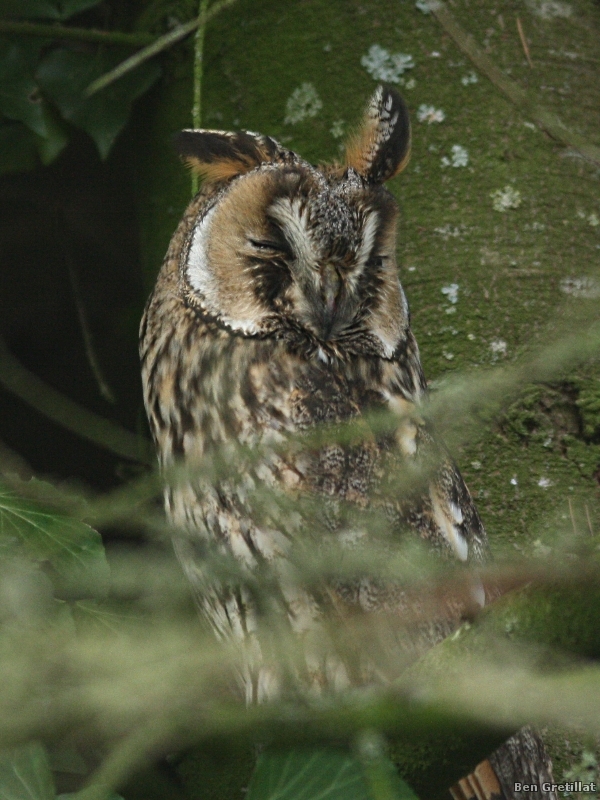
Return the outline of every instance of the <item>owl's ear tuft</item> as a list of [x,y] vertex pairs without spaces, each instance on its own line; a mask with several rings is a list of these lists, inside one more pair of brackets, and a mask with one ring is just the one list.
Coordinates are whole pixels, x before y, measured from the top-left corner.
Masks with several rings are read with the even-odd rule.
[[409,113],[406,105],[400,94],[392,88],[379,86],[369,102],[362,123],[347,145],[345,160],[346,166],[354,169],[371,184],[381,184],[393,177],[403,170],[409,161],[411,138]]
[[209,130],[183,130],[174,137],[175,148],[179,155],[191,170],[211,182],[226,180],[249,171],[263,163],[276,160],[280,150],[277,142],[269,137],[245,132],[234,133]]

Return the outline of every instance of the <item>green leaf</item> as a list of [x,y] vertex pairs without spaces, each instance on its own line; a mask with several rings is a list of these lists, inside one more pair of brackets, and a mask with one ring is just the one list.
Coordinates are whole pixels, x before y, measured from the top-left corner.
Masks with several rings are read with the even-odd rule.
[[260,755],[249,786],[246,800],[345,800],[416,800],[415,796],[406,784],[396,775],[392,764],[386,760],[384,779],[374,779],[372,775],[366,775],[361,762],[344,751],[328,748],[314,749],[297,749],[286,751],[267,751]]
[[44,165],[48,165],[54,161],[62,151],[69,141],[69,137],[64,124],[52,107],[44,100],[42,109],[46,126],[46,137],[38,137],[38,152],[41,160]]
[[399,775],[393,763],[388,758],[382,757],[369,762],[363,761],[363,771],[370,790],[370,796],[375,800],[419,800],[414,792]]
[[62,0],[56,4],[60,10],[60,19],[65,20],[73,16],[99,4],[102,0]]
[[[38,164],[33,151],[36,149],[43,164],[49,164],[59,155],[68,142],[68,136],[64,124],[58,115],[42,96],[33,75],[42,45],[40,41],[31,42],[24,39],[11,40],[0,36],[0,111],[11,120],[20,121],[39,137],[35,143],[31,136],[25,136],[18,128],[5,131],[9,153],[0,155],[2,172],[30,169]],[[12,157],[16,159],[16,166],[11,163]]]
[[55,800],[88,800],[89,798],[94,796],[94,789],[99,788],[98,795],[103,800],[124,800],[122,796],[111,791],[107,795],[102,792],[101,787],[97,787],[97,785],[91,785],[81,792],[71,793],[64,793],[57,796]]
[[370,800],[367,788],[360,765],[345,752],[333,750],[307,750],[274,751],[262,753],[259,758],[249,786],[247,800],[313,800],[317,797],[321,800]]
[[30,743],[24,746],[10,750],[0,751],[0,800],[54,800],[55,794],[52,774],[47,753],[44,747],[38,743]]
[[123,633],[127,622],[135,621],[139,621],[139,617],[118,613],[112,610],[108,606],[92,600],[78,601],[73,604],[73,613],[76,624],[79,622],[85,625],[90,625],[102,632]]
[[47,135],[46,122],[44,116],[42,97],[32,74],[41,46],[39,42],[32,45],[19,40],[0,37],[0,112],[9,119],[21,121],[37,134],[43,137]]
[[37,144],[40,139],[29,129],[20,122],[6,122],[0,125],[0,174],[32,170],[38,165],[37,152]]
[[17,492],[0,483],[0,539],[16,540],[21,544],[23,554],[35,561],[48,561],[54,569],[55,583],[61,592],[80,596],[99,595],[105,592],[109,577],[109,570],[100,534],[79,520],[50,509],[35,501],[21,497]]
[[99,50],[93,55],[61,48],[53,51],[39,64],[36,77],[45,94],[52,99],[65,119],[88,133],[95,141],[102,158],[106,158],[117,136],[128,120],[132,102],[150,88],[160,74],[160,67],[154,62],[145,63],[119,81],[89,98],[85,96],[84,90],[93,80],[111,69],[123,60],[123,52],[111,48],[110,52]]
[[0,17],[5,17],[25,19],[52,19],[56,20],[60,19],[60,11],[57,7],[57,4],[48,0],[0,0]]
[[100,0],[65,0],[53,2],[49,0],[0,0],[0,17],[5,17],[25,19],[42,19],[65,20],[78,13],[99,4]]

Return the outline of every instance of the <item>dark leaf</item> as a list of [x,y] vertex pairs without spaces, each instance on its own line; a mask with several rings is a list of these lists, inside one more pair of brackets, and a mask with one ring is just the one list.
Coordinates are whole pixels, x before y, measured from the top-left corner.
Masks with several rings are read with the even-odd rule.
[[375,800],[419,800],[412,789],[400,777],[393,763],[385,755],[369,760],[363,760],[362,765],[364,774],[370,789],[370,796]]
[[37,144],[39,140],[31,130],[21,123],[17,122],[6,122],[0,125],[0,174],[31,170],[37,166]]
[[39,42],[33,45],[24,42],[20,39],[9,39],[5,37],[0,37],[0,112],[9,119],[21,121],[39,136],[46,137],[47,131],[43,107],[43,100],[33,76],[34,67],[41,46]]
[[139,617],[116,612],[106,605],[90,600],[84,601],[78,601],[73,604],[73,613],[76,624],[79,623],[94,628],[103,633],[109,631],[112,633],[123,633],[126,623],[132,621],[139,621]]
[[[416,800],[415,796],[406,785],[394,774],[393,782],[386,774],[386,781],[374,781],[371,776],[366,776],[360,761],[340,750],[322,748],[318,749],[298,749],[286,751],[269,751],[260,755],[250,783],[247,800],[314,800],[317,796],[321,800]],[[391,762],[388,767],[393,771]]]
[[60,18],[64,20],[68,19],[73,16],[99,4],[102,0],[60,0],[56,4],[60,10]]
[[64,20],[87,9],[99,4],[100,0],[56,0],[52,3],[52,0],[0,0],[0,17],[5,17],[21,19],[41,19]]
[[12,489],[0,484],[0,538],[19,541],[24,555],[36,561],[45,561],[51,564],[61,591],[83,596],[104,593],[108,582],[109,570],[100,534],[87,525],[78,520],[52,510],[32,500],[21,497]]
[[54,800],[55,792],[48,756],[44,747],[38,743],[30,743],[25,746],[0,752],[0,800]]
[[43,111],[46,128],[46,137],[38,137],[38,152],[41,160],[44,165],[48,165],[54,161],[62,151],[69,141],[69,137],[65,125],[56,112],[45,100],[43,103]]
[[127,122],[132,102],[149,88],[159,76],[160,68],[155,62],[147,62],[115,84],[89,98],[84,95],[85,88],[96,78],[108,71],[123,59],[123,52],[113,50],[109,52],[99,51],[93,55],[62,49],[58,49],[51,52],[39,65],[36,77],[45,94],[53,100],[64,118],[88,133],[96,143],[102,158],[106,158],[118,134]]
[[0,0],[0,17],[6,18],[33,19],[50,19],[57,20],[61,18],[60,10],[57,3],[46,0]]

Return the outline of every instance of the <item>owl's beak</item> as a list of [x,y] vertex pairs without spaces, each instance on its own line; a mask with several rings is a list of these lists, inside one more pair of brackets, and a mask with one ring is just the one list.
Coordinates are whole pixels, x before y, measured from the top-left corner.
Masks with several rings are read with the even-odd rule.
[[331,328],[336,310],[342,284],[342,282],[338,272],[334,266],[330,264],[326,264],[322,269],[321,274],[321,281],[326,320]]

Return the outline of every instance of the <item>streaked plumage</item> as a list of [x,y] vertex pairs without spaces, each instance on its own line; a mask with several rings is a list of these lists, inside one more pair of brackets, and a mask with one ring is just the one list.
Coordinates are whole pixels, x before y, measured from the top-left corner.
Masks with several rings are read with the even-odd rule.
[[[281,692],[281,675],[253,637],[261,615],[260,601],[245,587],[207,579],[204,568],[207,548],[233,554],[251,575],[268,564],[277,584],[272,595],[281,615],[303,644],[307,669],[298,678],[313,689],[386,678],[368,651],[356,671],[318,638],[321,622],[354,614],[402,617],[420,604],[404,587],[365,577],[348,582],[334,578],[317,591],[303,585],[290,556],[300,541],[317,551],[330,539],[349,547],[370,536],[359,520],[363,511],[380,513],[393,537],[416,534],[440,554],[473,565],[487,560],[487,538],[476,509],[454,462],[420,416],[418,406],[427,389],[396,264],[396,201],[382,185],[405,167],[411,146],[408,111],[397,92],[380,87],[370,102],[363,123],[347,147],[345,164],[315,167],[267,136],[247,132],[183,131],[176,142],[181,155],[205,179],[202,189],[189,205],[171,243],[141,325],[141,352],[146,409],[163,470],[181,462],[191,469],[185,480],[165,489],[165,507],[174,528],[174,546],[202,610],[219,636],[252,644],[241,680],[249,702]],[[457,626],[466,604],[450,601],[442,614],[422,623],[403,646],[419,651],[441,639]],[[355,422],[359,432],[351,442],[301,446],[296,436],[348,422]],[[398,415],[394,431],[373,431],[369,414],[380,410]],[[392,477],[422,466],[427,478],[395,486]],[[193,473],[215,458],[222,459],[219,478]],[[486,597],[476,578],[471,583],[472,600],[482,605]]]
[[[251,568],[263,560],[282,565],[302,523],[284,511],[259,524],[247,501],[260,484],[281,489],[290,496],[320,496],[326,501],[326,530],[344,535],[338,504],[346,502],[362,509],[377,505],[384,476],[411,461],[436,460],[430,484],[405,497],[380,501],[397,532],[411,528],[438,551],[466,562],[482,562],[488,549],[484,529],[459,472],[415,410],[426,388],[395,256],[397,204],[383,184],[407,162],[411,127],[403,100],[393,91],[380,88],[370,103],[364,122],[349,146],[345,166],[314,167],[267,136],[184,130],[177,143],[185,159],[206,178],[203,189],[189,206],[174,237],[142,322],[141,347],[146,407],[163,468],[180,461],[194,466],[231,443],[265,451],[259,465],[236,467],[237,475],[213,486],[197,480],[166,491],[166,509],[178,532],[174,546],[194,586],[202,572],[197,543],[216,541]],[[399,416],[395,436],[367,434],[367,440],[351,447],[333,443],[314,451],[280,451],[286,435],[308,431],[320,424],[336,425],[380,409],[391,409]],[[257,612],[248,598],[219,586],[208,596],[204,587],[199,600],[219,635],[244,637]],[[320,616],[319,602],[289,578],[289,572],[281,588],[293,630],[306,631]],[[348,602],[368,612],[382,605],[392,611],[398,590],[359,586],[330,587]],[[250,697],[258,688],[246,687]]]

